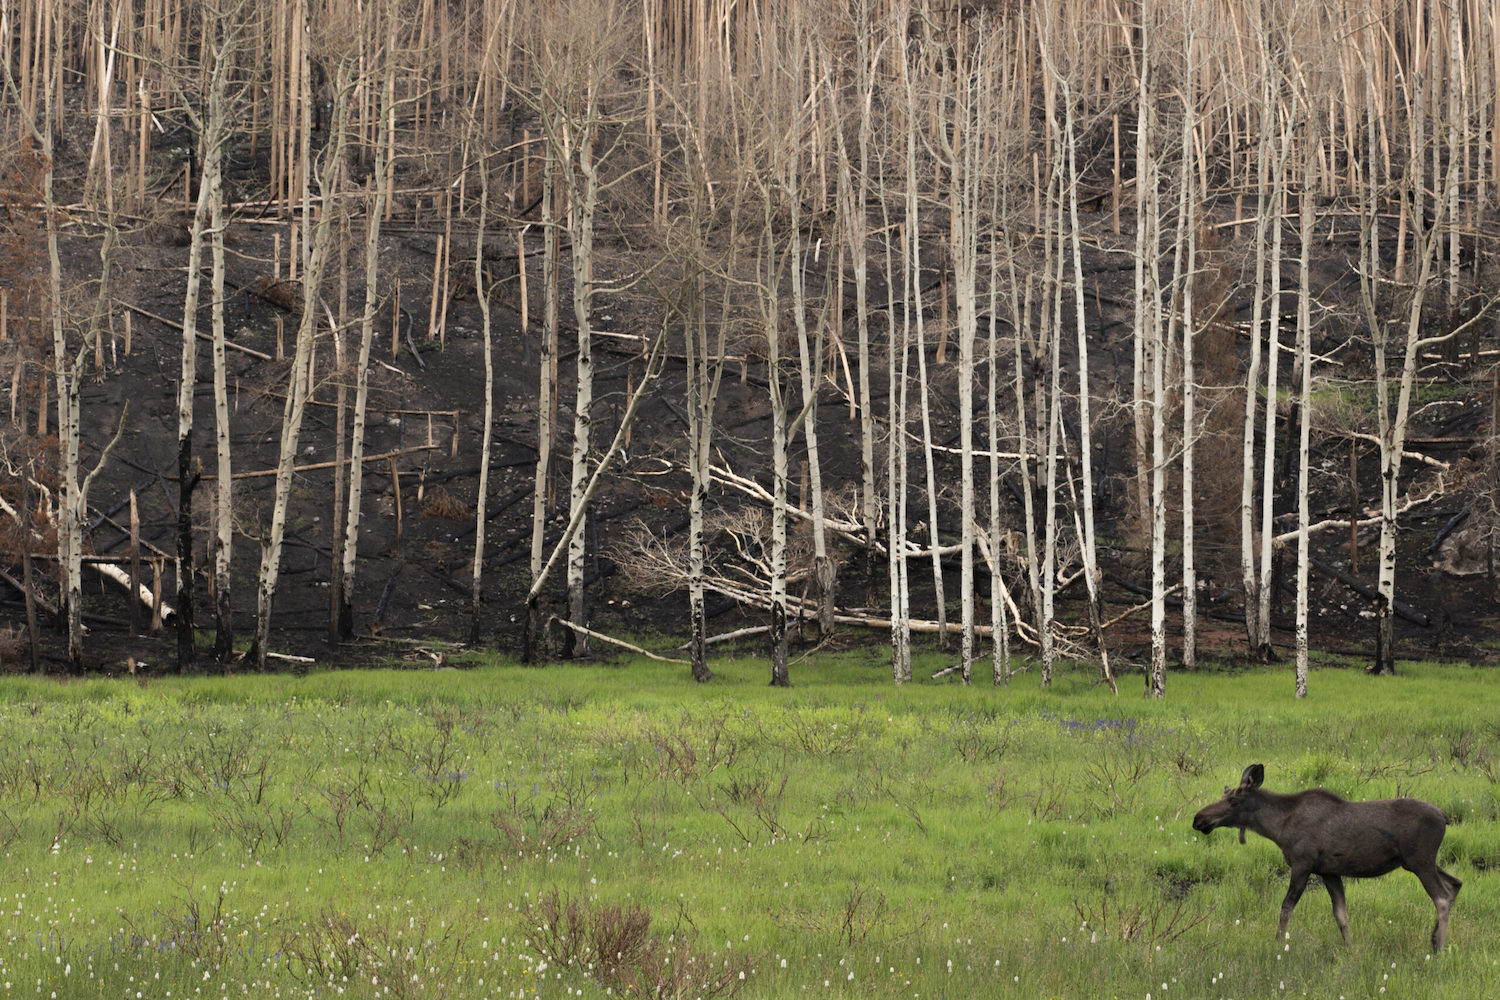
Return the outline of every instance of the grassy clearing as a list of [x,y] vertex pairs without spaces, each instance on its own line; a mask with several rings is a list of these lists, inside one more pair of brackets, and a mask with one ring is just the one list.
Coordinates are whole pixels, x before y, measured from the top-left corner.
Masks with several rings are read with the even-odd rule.
[[[81,996],[840,996],[1191,997],[1481,995],[1500,979],[1492,869],[1500,862],[1500,734],[1490,673],[1462,667],[1410,666],[1392,680],[1319,670],[1308,702],[1294,702],[1287,671],[1172,676],[1166,703],[1106,694],[1088,671],[1065,672],[1049,692],[1024,675],[1006,690],[934,682],[893,687],[879,658],[857,654],[797,667],[791,692],[768,689],[760,661],[718,661],[719,682],[700,688],[662,664],[351,673],[123,683],[0,681],[0,995]],[[1279,852],[1266,840],[1193,834],[1190,816],[1256,760],[1277,790],[1320,784],[1354,797],[1418,794],[1454,815],[1440,862],[1467,883],[1454,909],[1449,952],[1427,955],[1432,907],[1412,875],[1350,884],[1352,947],[1342,946],[1321,890],[1306,894],[1286,942],[1272,941],[1285,875]]]

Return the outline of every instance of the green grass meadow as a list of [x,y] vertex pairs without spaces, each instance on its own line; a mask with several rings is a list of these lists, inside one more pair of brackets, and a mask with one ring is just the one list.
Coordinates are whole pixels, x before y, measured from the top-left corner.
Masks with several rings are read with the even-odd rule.
[[[1064,671],[1048,691],[1028,672],[1005,688],[927,680],[897,688],[876,652],[794,663],[792,690],[769,689],[767,664],[752,658],[716,661],[717,682],[694,686],[684,668],[644,662],[529,668],[501,663],[458,669],[136,681],[0,679],[0,996],[83,997],[1237,997],[1500,996],[1500,912],[1493,869],[1500,864],[1500,713],[1491,670],[1405,663],[1394,679],[1334,668],[1314,672],[1309,699],[1294,701],[1290,669],[1170,675],[1165,702],[1143,700],[1137,674],[1113,697],[1085,667]],[[1305,894],[1285,942],[1273,939],[1287,871],[1277,848],[1254,835],[1195,835],[1190,818],[1256,761],[1275,791],[1320,785],[1357,799],[1414,794],[1453,817],[1439,862],[1466,883],[1454,908],[1447,951],[1429,954],[1433,907],[1412,874],[1348,884],[1353,945],[1342,944],[1321,886]]]

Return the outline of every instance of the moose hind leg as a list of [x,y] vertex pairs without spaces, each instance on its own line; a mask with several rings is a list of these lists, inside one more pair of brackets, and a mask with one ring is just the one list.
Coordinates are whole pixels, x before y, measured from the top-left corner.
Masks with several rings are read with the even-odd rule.
[[1280,913],[1280,919],[1277,937],[1281,939],[1286,937],[1287,928],[1293,911],[1305,889],[1311,873],[1307,871],[1293,868],[1289,887],[1283,902]]
[[1331,900],[1334,918],[1345,943],[1349,944],[1351,939],[1348,927],[1348,913],[1343,883],[1341,877],[1325,874],[1322,878]]
[[1447,933],[1448,920],[1452,905],[1462,884],[1460,880],[1437,867],[1435,863],[1416,872],[1424,888],[1434,903],[1436,914],[1436,919],[1431,938],[1432,947],[1435,952],[1441,950],[1445,944]]

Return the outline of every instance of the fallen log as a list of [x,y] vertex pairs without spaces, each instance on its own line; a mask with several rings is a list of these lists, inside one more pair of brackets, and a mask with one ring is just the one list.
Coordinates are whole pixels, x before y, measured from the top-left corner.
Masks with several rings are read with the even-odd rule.
[[[1318,559],[1309,557],[1309,563],[1312,568],[1346,586],[1368,600],[1378,604],[1381,599],[1379,592],[1337,568]],[[1392,608],[1396,614],[1409,622],[1424,627],[1429,627],[1431,623],[1428,616],[1396,598],[1392,603]]]
[[[770,629],[769,625],[747,627],[735,630],[715,636],[708,637],[703,641],[706,646],[755,635],[766,634]],[[678,647],[679,651],[686,651],[690,649],[692,643],[686,643]]]
[[[116,300],[119,304],[132,311],[168,326],[180,332],[183,328],[182,324],[140,307],[132,303],[121,300]],[[240,352],[263,361],[273,361],[270,355],[237,343],[226,338],[224,343],[226,348]],[[202,332],[197,332],[196,336],[200,340],[212,342],[212,335]]]
[[[434,444],[424,444],[373,455],[365,455],[362,462],[367,463],[386,460],[417,452],[436,450],[441,446]],[[335,460],[295,466],[293,472],[297,474],[348,465],[351,460],[347,458],[341,461]],[[236,472],[231,475],[233,479],[255,478],[276,475],[277,468]],[[201,476],[206,480],[217,478],[215,473],[205,471]]]
[[554,622],[570,629],[579,634],[621,647],[659,662],[688,666],[689,662],[684,660],[660,656],[645,649],[576,624],[552,614],[549,618],[549,624]]
[[163,600],[158,607],[152,588],[140,583],[133,583],[130,575],[111,562],[95,562],[93,567],[103,576],[119,584],[129,592],[144,606],[153,612],[153,621],[158,614],[163,621],[175,618],[175,610]]

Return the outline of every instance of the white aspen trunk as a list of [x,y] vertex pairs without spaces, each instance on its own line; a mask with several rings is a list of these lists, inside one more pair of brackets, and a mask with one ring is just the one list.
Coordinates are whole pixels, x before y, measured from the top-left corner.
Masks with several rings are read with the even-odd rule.
[[489,200],[489,170],[486,162],[481,160],[478,169],[480,176],[480,193],[474,255],[474,275],[475,291],[481,314],[484,379],[483,425],[475,518],[475,535],[471,571],[469,643],[478,646],[481,631],[482,581],[491,453],[493,435],[494,391],[494,371],[492,341],[492,323],[488,287],[485,280],[484,253],[485,229]]
[[[43,149],[47,164],[43,178],[43,204],[48,247],[54,371],[59,441],[59,507],[56,525],[60,604],[66,619],[68,662],[71,673],[82,673],[84,669],[81,600],[81,537],[82,527],[80,489],[78,477],[79,445],[78,386],[82,373],[69,357],[62,311],[61,266],[54,189],[53,145],[51,137],[51,89],[47,88]],[[46,426],[38,426],[39,435],[45,436]]]
[[694,275],[691,308],[683,316],[686,403],[689,421],[689,461],[692,483],[689,499],[689,547],[687,576],[690,630],[690,669],[694,680],[705,681],[713,677],[707,666],[707,638],[703,573],[705,556],[703,520],[708,483],[704,445],[708,443],[703,396],[707,389],[700,380],[704,370],[703,360],[700,355],[700,342],[706,320],[701,276]]
[[1454,222],[1444,218],[1445,207],[1458,180],[1458,163],[1449,163],[1446,173],[1445,189],[1435,201],[1437,216],[1431,228],[1424,232],[1421,214],[1413,212],[1413,242],[1419,256],[1418,273],[1408,308],[1402,368],[1395,415],[1389,414],[1388,378],[1386,372],[1388,342],[1383,326],[1379,325],[1373,289],[1364,293],[1366,312],[1374,337],[1382,489],[1378,587],[1379,597],[1376,610],[1377,650],[1372,673],[1395,674],[1395,644],[1394,621],[1397,521],[1401,464],[1420,347],[1450,339],[1452,332],[1424,341],[1420,336],[1422,309],[1437,266],[1436,256],[1443,225]]
[[1151,0],[1141,0],[1140,60],[1136,96],[1137,122],[1135,156],[1135,212],[1133,334],[1133,367],[1132,390],[1134,425],[1136,506],[1142,524],[1149,524],[1152,514],[1150,476],[1152,406],[1149,350],[1151,313],[1155,306],[1147,292],[1148,256],[1156,254],[1156,246],[1147,243],[1151,227],[1147,225],[1148,198],[1151,152],[1149,141],[1154,117],[1151,112],[1151,62],[1149,41],[1154,35]]
[[[204,58],[212,58],[212,71],[207,88],[206,115],[198,125],[204,140],[200,188],[207,188],[208,204],[207,233],[211,259],[211,355],[216,447],[213,539],[214,659],[225,667],[234,656],[232,608],[233,492],[224,305],[224,291],[227,271],[224,236],[226,224],[222,166],[229,111],[228,80],[236,55],[244,46],[244,25],[239,10],[205,12]],[[179,664],[184,668],[191,666],[191,655],[181,647],[191,640],[192,611],[188,611],[188,623],[179,622]],[[199,265],[190,263],[190,278]],[[177,606],[183,608],[183,597],[180,592]]]
[[[373,190],[367,208],[365,242],[365,295],[362,315],[359,355],[356,370],[356,386],[351,435],[349,476],[344,523],[345,538],[341,553],[344,563],[341,579],[342,590],[339,626],[340,638],[346,641],[353,637],[353,610],[362,504],[362,479],[368,394],[368,378],[375,319],[379,306],[379,239],[390,187],[390,178],[386,165],[391,155],[391,139],[396,108],[394,99],[395,61],[390,56],[392,45],[387,48],[384,69],[385,127],[378,128],[371,179]],[[399,328],[401,316],[393,311],[392,328]]]
[[937,492],[928,386],[929,377],[925,349],[925,327],[921,297],[920,231],[914,182],[908,187],[908,231],[912,261],[910,292],[915,323],[915,349],[917,358],[919,403],[922,431],[922,445],[927,505],[927,524],[934,586],[935,618],[938,623],[938,647],[946,650],[948,643],[947,609],[941,563]]
[[[935,617],[938,623],[938,647],[947,649],[947,616],[940,554],[939,529],[927,383],[928,376],[925,352],[925,333],[921,289],[921,251],[920,218],[917,190],[918,180],[915,129],[909,129],[907,134],[905,192],[905,225],[908,286],[906,291],[916,332],[915,345],[918,363],[919,397],[923,432],[922,437],[927,499],[928,527],[935,595]],[[914,95],[909,71],[905,79],[907,108],[914,122],[919,106]],[[892,433],[905,433],[904,426]]]
[[[1150,359],[1151,425],[1152,456],[1151,477],[1151,555],[1152,577],[1151,628],[1151,668],[1147,678],[1147,695],[1157,698],[1164,698],[1166,673],[1165,584],[1166,573],[1165,562],[1166,527],[1165,507],[1167,451],[1165,437],[1165,414],[1168,402],[1165,380],[1166,346],[1160,308],[1155,308],[1148,317],[1148,338],[1147,353]],[[1149,292],[1151,301],[1159,303],[1161,285],[1159,275],[1158,255],[1155,251],[1161,209],[1155,165],[1149,167],[1150,194],[1146,224],[1151,227],[1149,263]]]
[[1285,211],[1287,160],[1290,149],[1290,140],[1284,129],[1278,136],[1278,150],[1272,169],[1270,207],[1273,229],[1268,267],[1270,275],[1264,441],[1262,469],[1260,578],[1258,590],[1260,599],[1259,614],[1262,633],[1269,649],[1274,575],[1273,529],[1279,369],[1280,355],[1280,314],[1283,235],[1282,217]]
[[1299,402],[1298,505],[1295,644],[1295,697],[1302,698],[1307,696],[1309,663],[1308,651],[1309,495],[1310,410],[1311,402],[1311,289],[1310,256],[1314,223],[1312,183],[1318,139],[1315,116],[1309,116],[1309,126],[1304,137],[1304,161],[1300,204],[1298,298],[1298,366],[1302,377]]
[[[1036,617],[1039,640],[1044,646],[1049,641],[1041,619],[1041,591],[1039,571],[1037,525],[1034,496],[1034,480],[1031,468],[1035,455],[1026,389],[1027,381],[1024,356],[1025,332],[1029,327],[1029,306],[1024,309],[1020,305],[1023,294],[1018,282],[1015,259],[1013,254],[1009,260],[1012,307],[1012,327],[1014,332],[1013,361],[1013,377],[1016,411],[1016,449],[1021,457],[1018,466],[1022,482],[1026,577],[1033,613]],[[1031,282],[1028,275],[1024,294],[1029,302]]]
[[221,666],[228,665],[234,654],[234,631],[232,610],[233,498],[231,439],[231,417],[227,384],[226,334],[224,308],[227,267],[224,240],[225,218],[222,172],[216,170],[211,185],[211,283],[213,300],[211,326],[216,451],[214,513],[214,579],[215,625],[214,658]]
[[193,465],[193,431],[194,405],[197,376],[197,317],[200,296],[203,249],[211,211],[211,194],[219,153],[210,122],[207,128],[200,128],[200,153],[202,167],[199,179],[199,191],[190,227],[186,285],[181,332],[179,382],[177,400],[177,471],[178,475],[177,548],[176,646],[178,671],[187,674],[195,670],[192,527],[192,499],[197,479]]
[[[538,436],[538,456],[534,479],[530,565],[533,592],[539,594],[537,586],[543,570],[548,502],[548,483],[552,458],[554,397],[557,391],[555,380],[560,290],[556,198],[558,164],[556,154],[549,143],[545,154],[540,212],[543,235],[543,327],[539,355]],[[540,658],[545,624],[535,597],[527,605],[524,660],[534,662]]]
[[[1447,91],[1447,159],[1451,170],[1457,170],[1459,165],[1467,162],[1461,142],[1467,120],[1460,103],[1464,85],[1463,70],[1466,63],[1463,33],[1465,3],[1450,3],[1445,6],[1449,32],[1447,58],[1448,70]],[[1447,301],[1447,322],[1449,329],[1456,328],[1460,322],[1458,317],[1460,292],[1461,222],[1458,183],[1446,185],[1446,214],[1448,222]],[[1449,355],[1455,358],[1459,346],[1455,337],[1450,343]],[[1468,367],[1477,369],[1479,360],[1477,350]]]
[[855,293],[859,375],[858,379],[862,476],[861,513],[864,526],[867,591],[866,604],[874,604],[876,565],[877,505],[874,450],[875,435],[874,406],[870,384],[870,359],[868,293],[868,257],[865,207],[868,198],[873,87],[872,82],[874,54],[872,50],[868,3],[857,3],[856,60],[856,98],[859,102],[858,159],[854,172],[852,196],[841,215],[848,241]]
[[[574,319],[578,330],[570,501],[574,517],[587,513],[579,506],[585,503],[584,490],[588,481],[593,399],[593,372],[591,322],[593,289],[592,264],[595,213],[597,209],[599,181],[592,150],[595,104],[592,86],[586,100],[586,116],[575,137],[576,151],[569,151],[564,169],[567,180],[569,228],[573,275],[572,292]],[[569,544],[567,575],[569,618],[576,624],[586,626],[584,583],[584,560],[587,531],[576,532]],[[570,654],[575,658],[588,655],[587,634],[569,629]]]
[[1062,241],[1064,237],[1065,209],[1061,188],[1063,156],[1057,149],[1048,190],[1049,214],[1056,207],[1056,214],[1048,244],[1048,269],[1051,287],[1050,322],[1046,323],[1048,351],[1048,374],[1046,431],[1042,437],[1045,450],[1044,483],[1045,506],[1044,515],[1045,534],[1042,549],[1042,602],[1039,623],[1042,656],[1041,685],[1050,686],[1056,657],[1056,642],[1054,632],[1058,534],[1058,453],[1061,446],[1061,314],[1064,291]]
[[[963,116],[955,131],[957,148],[952,151],[954,198],[952,252],[957,303],[958,381],[958,404],[960,421],[961,607],[960,667],[964,684],[970,684],[975,640],[974,577],[974,550],[976,535],[973,434],[974,345],[977,328],[977,294],[979,201],[979,158],[980,140],[977,103],[983,65],[974,65],[966,77],[958,77],[956,87],[962,94],[957,113]],[[938,543],[933,537],[934,552]]]
[[[298,442],[310,388],[309,363],[316,334],[319,299],[333,223],[333,212],[322,213],[314,225],[310,209],[310,196],[304,196],[304,228],[309,246],[303,278],[302,307],[283,415],[282,430],[271,518],[263,546],[257,593],[256,631],[251,657],[258,669],[264,670],[269,649],[271,610],[278,581],[280,556]],[[329,145],[324,151],[318,178],[323,204],[331,204],[342,182],[344,151],[347,141],[344,118],[345,102],[335,99]],[[347,69],[340,66],[337,89],[342,95],[348,81],[342,78]]]
[[998,378],[999,359],[997,330],[999,276],[997,262],[999,250],[998,241],[992,236],[991,243],[989,283],[988,372],[986,408],[989,456],[988,477],[992,658],[992,682],[997,685],[1009,684],[1010,655],[1006,608],[1008,596],[1001,559],[1004,548],[1000,498],[1002,486],[1002,474],[1000,464],[1000,431],[997,402],[1000,388]]
[[769,592],[771,617],[770,632],[771,686],[789,687],[786,573],[788,472],[788,431],[781,371],[778,280],[779,270],[775,263],[773,204],[768,191],[765,210],[763,291],[765,332],[767,344],[768,387],[772,424],[772,459],[773,501],[771,531]]
[[[906,400],[909,312],[909,300],[902,296],[902,324],[897,328],[896,288],[909,288],[906,257],[903,252],[899,280],[892,247],[891,226],[887,217],[882,229],[887,293],[888,346],[887,359],[887,422],[886,483],[887,563],[889,584],[893,679],[897,685],[911,680],[910,633],[906,522]],[[901,242],[904,252],[906,238],[902,235]]]
[[[64,321],[58,222],[54,183],[53,114],[60,106],[51,86],[47,86],[41,126],[28,114],[23,115],[23,125],[42,150],[45,163],[42,176],[43,204],[48,253],[49,315],[51,323],[57,415],[59,500],[56,521],[60,611],[65,619],[69,671],[83,673],[82,558],[89,487],[123,430],[123,419],[112,441],[105,445],[95,468],[80,480],[81,391],[83,378],[98,341],[106,309],[117,230],[112,210],[108,213],[99,252],[101,269],[94,309],[84,337],[70,358]],[[47,29],[55,40],[61,37],[60,12],[51,9],[37,15],[48,19]],[[46,437],[45,418],[39,418],[38,436]],[[60,49],[47,55],[61,59]]]
[[[1257,153],[1256,216],[1254,231],[1255,275],[1252,308],[1249,366],[1245,376],[1245,414],[1242,448],[1241,521],[1241,567],[1245,596],[1244,612],[1249,650],[1252,658],[1263,661],[1269,657],[1269,623],[1261,613],[1260,575],[1257,569],[1255,482],[1255,433],[1259,406],[1267,253],[1266,233],[1268,216],[1269,155],[1274,118],[1271,96],[1271,77],[1266,73],[1262,78],[1261,99],[1258,109],[1260,128]],[[1275,430],[1273,423],[1265,429],[1268,443]],[[1276,358],[1272,353],[1269,366],[1274,369]]]
[[350,210],[345,202],[334,209],[331,205],[324,211],[336,211],[338,222],[338,314],[329,316],[334,353],[334,364],[331,375],[334,386],[334,463],[331,475],[333,492],[330,516],[330,568],[327,641],[332,648],[341,642],[340,631],[343,557],[342,550],[346,535],[343,529],[343,520],[347,513],[344,472],[347,455],[348,353],[345,342],[348,313],[348,254],[350,238]]
[[[1179,210],[1179,231],[1186,240],[1185,268],[1174,275],[1182,291],[1182,389],[1183,423],[1181,499],[1182,505],[1182,653],[1184,670],[1196,670],[1197,584],[1195,557],[1195,446],[1197,438],[1193,295],[1196,264],[1197,193],[1194,188],[1193,145],[1196,103],[1194,58],[1192,52],[1194,33],[1189,28],[1185,42],[1184,109],[1182,127],[1182,165]],[[1190,6],[1182,16],[1191,17]]]
[[718,379],[722,371],[724,323],[720,323],[711,384],[708,356],[707,313],[702,274],[693,277],[692,308],[684,317],[687,405],[689,416],[689,457],[692,479],[689,507],[689,545],[688,578],[691,641],[690,668],[693,679],[699,682],[711,681],[715,676],[707,665],[707,632],[704,583],[705,545],[704,517],[711,474],[709,462]]
[[1088,597],[1090,624],[1099,653],[1102,676],[1114,692],[1119,693],[1112,672],[1102,624],[1093,499],[1092,443],[1088,341],[1085,319],[1084,278],[1078,210],[1078,172],[1076,159],[1077,143],[1074,126],[1074,100],[1067,81],[1061,80],[1062,92],[1065,105],[1065,147],[1068,169],[1068,209],[1071,252],[1074,275],[1074,303],[1079,374],[1079,437],[1082,484],[1080,545]]
[[826,638],[832,634],[834,626],[834,566],[828,555],[817,429],[817,386],[821,380],[823,339],[820,326],[816,350],[810,349],[805,285],[806,261],[803,257],[800,232],[800,211],[794,172],[793,202],[791,207],[792,245],[793,314],[797,333],[800,365],[799,370],[803,405],[793,425],[801,425],[806,443],[814,552],[813,573],[817,583],[819,638]]

